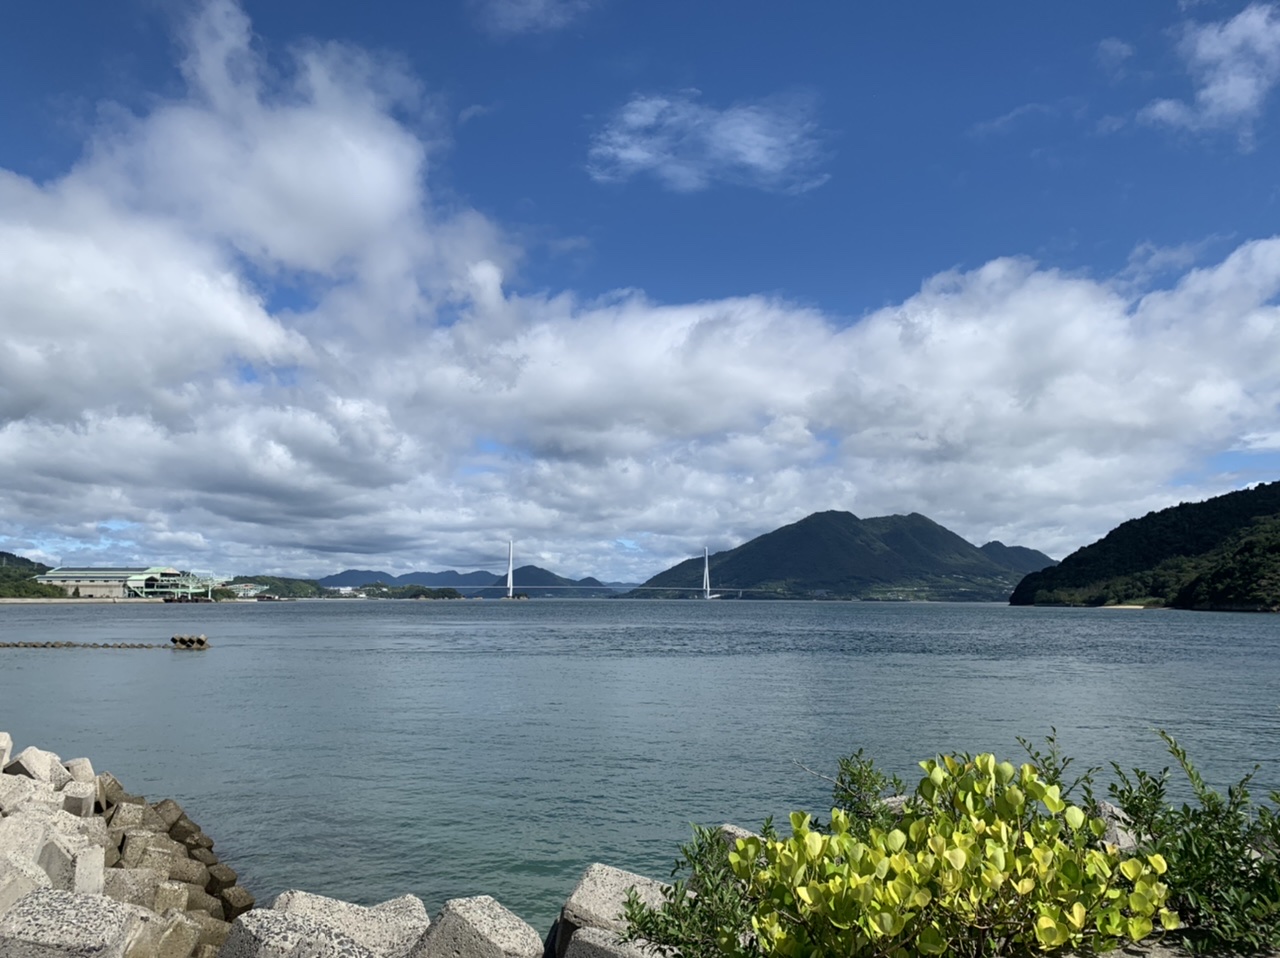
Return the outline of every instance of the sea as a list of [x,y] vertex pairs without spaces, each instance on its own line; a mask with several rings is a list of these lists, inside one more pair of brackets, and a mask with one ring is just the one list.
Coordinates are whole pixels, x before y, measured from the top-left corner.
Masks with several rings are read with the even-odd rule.
[[1018,762],[1021,737],[1040,747],[1052,730],[1077,770],[1100,765],[1099,788],[1114,777],[1110,763],[1156,771],[1172,762],[1155,730],[1173,733],[1209,781],[1222,788],[1261,765],[1251,789],[1258,800],[1280,785],[1280,617],[1223,613],[1010,607],[992,604],[600,600],[318,601],[176,605],[0,605],[0,641],[165,642],[175,633],[207,634],[209,651],[0,649],[0,731],[68,758],[86,756],[149,800],[174,797],[217,843],[216,849],[263,904],[294,887],[368,905],[411,892],[434,914],[448,898],[490,893],[544,934],[587,864],[599,861],[665,880],[693,824],[755,826],[798,809],[827,815],[836,761],[858,749],[914,785],[919,761],[945,751],[991,751]]

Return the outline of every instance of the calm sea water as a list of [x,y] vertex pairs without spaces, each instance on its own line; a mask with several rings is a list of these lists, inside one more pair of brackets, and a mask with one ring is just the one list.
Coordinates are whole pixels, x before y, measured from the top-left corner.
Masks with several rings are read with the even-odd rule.
[[1152,728],[1166,728],[1183,741],[1211,780],[1222,785],[1262,762],[1257,795],[1280,784],[1280,617],[935,604],[549,601],[522,602],[315,602],[131,607],[106,605],[0,606],[0,640],[163,641],[176,632],[206,632],[216,644],[210,652],[0,650],[0,729],[69,758],[84,755],[151,799],[174,796],[207,831],[261,902],[294,887],[368,904],[411,891],[435,911],[447,897],[491,893],[544,932],[585,865],[597,860],[664,878],[691,822],[758,826],[766,816],[829,808],[829,786],[794,763],[830,773],[838,757],[862,746],[886,769],[910,775],[916,762],[941,750],[992,750],[1016,760],[1018,735],[1038,740],[1056,725],[1062,745],[1081,763],[1160,768],[1169,763]]

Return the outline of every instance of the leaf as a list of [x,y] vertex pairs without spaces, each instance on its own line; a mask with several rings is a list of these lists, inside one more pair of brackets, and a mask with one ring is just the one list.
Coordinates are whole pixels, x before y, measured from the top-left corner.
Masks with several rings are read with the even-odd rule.
[[1140,941],[1151,933],[1153,929],[1153,925],[1150,919],[1144,916],[1134,916],[1128,919],[1127,926],[1128,935],[1132,941]]
[[1131,881],[1135,880],[1142,874],[1143,868],[1142,863],[1138,860],[1134,858],[1129,858],[1120,863],[1120,870],[1124,877]]
[[886,844],[890,851],[895,853],[900,852],[905,846],[907,837],[900,829],[893,829],[886,837]]
[[952,848],[943,853],[943,857],[957,870],[964,868],[967,862],[967,857],[965,851],[960,848]]
[[1073,830],[1078,830],[1084,825],[1086,818],[1085,813],[1078,807],[1073,805],[1066,807],[1064,815],[1065,819],[1069,827]]

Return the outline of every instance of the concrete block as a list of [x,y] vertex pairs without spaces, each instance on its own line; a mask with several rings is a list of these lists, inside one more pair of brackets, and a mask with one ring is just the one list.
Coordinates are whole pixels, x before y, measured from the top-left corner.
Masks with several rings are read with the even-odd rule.
[[41,800],[42,804],[61,803],[49,783],[38,781],[23,775],[0,775],[0,814],[9,815],[13,814],[26,803],[35,800]]
[[177,854],[174,847],[162,836],[142,828],[130,828],[125,831],[121,847],[121,860],[125,863],[125,867],[143,867],[141,863],[145,855],[149,852],[154,851],[166,859],[164,869],[167,873],[168,864]]
[[286,891],[276,898],[271,909],[315,919],[348,936],[381,958],[401,958],[410,951],[430,925],[429,917],[421,900],[409,894],[373,907],[366,907],[301,891]]
[[111,899],[153,910],[159,884],[167,879],[167,875],[153,870],[125,868],[109,868],[104,875],[104,894]]
[[219,859],[217,855],[209,849],[203,848],[187,848],[188,857],[209,867],[219,864]]
[[13,740],[10,734],[6,732],[0,731],[0,770],[9,764],[12,751]]
[[219,951],[219,947],[209,944],[198,944],[193,954],[193,958],[218,958]]
[[188,916],[200,926],[200,936],[198,948],[207,946],[220,950],[228,936],[232,926],[228,923],[214,918],[203,912],[187,912]]
[[218,895],[225,890],[236,885],[238,878],[237,873],[225,864],[218,863],[207,867],[208,878],[205,884],[206,891],[213,895]]
[[225,919],[232,922],[238,917],[254,908],[255,904],[254,896],[241,886],[235,885],[219,893],[218,898],[223,905]]
[[581,928],[573,936],[568,946],[565,958],[654,958],[661,953],[651,946],[646,948],[642,942],[624,942],[618,933],[596,928]]
[[62,809],[57,809],[47,819],[50,830],[64,835],[77,841],[82,841],[105,848],[110,842],[108,830],[102,818],[96,815],[85,818],[78,817]]
[[165,799],[160,802],[154,804],[150,807],[156,812],[164,823],[166,832],[175,825],[177,821],[185,816],[182,806],[172,799]]
[[219,958],[360,958],[378,958],[369,951],[347,936],[310,917],[265,909],[255,909],[239,917],[233,924],[220,953]]
[[725,823],[720,826],[718,830],[720,835],[730,850],[735,850],[738,839],[761,838],[759,834],[733,824]]
[[105,882],[105,850],[99,846],[87,846],[78,851],[75,857],[75,876],[72,891],[78,894],[86,894],[99,895],[103,894]]
[[202,930],[201,924],[176,909],[164,914],[162,929],[155,950],[157,958],[189,958],[199,943]]
[[122,797],[125,793],[122,784],[109,772],[104,772],[97,775],[98,800],[104,809],[120,804]]
[[198,835],[201,831],[198,825],[191,821],[187,816],[183,815],[168,829],[168,833],[174,840],[185,843],[188,838]]
[[118,849],[112,845],[108,844],[104,850],[104,864],[107,869],[114,868],[118,865],[120,858]]
[[210,876],[208,868],[198,862],[184,857],[174,857],[169,868],[169,877],[174,880],[205,888],[209,884]]
[[100,896],[80,895],[53,889],[37,889],[26,896],[0,918],[0,955],[4,958],[122,958],[147,921],[147,916],[140,910]]
[[71,776],[73,781],[84,784],[95,785],[95,801],[96,799],[96,776],[89,758],[76,758],[63,763],[65,768]]
[[1131,821],[1123,810],[1117,806],[1107,801],[1099,801],[1099,815],[1107,825],[1107,829],[1103,837],[1104,842],[1116,846],[1121,853],[1131,853],[1137,848],[1138,842],[1137,837],[1130,827]]
[[112,828],[134,829],[143,829],[143,806],[132,804],[119,804],[112,807],[104,818]]
[[26,858],[34,862],[38,859],[48,839],[49,829],[47,818],[21,810],[0,820],[0,848],[12,855]]
[[544,949],[542,940],[533,928],[489,895],[449,900],[410,953],[411,958],[542,958]]
[[9,856],[0,851],[0,917],[10,910],[15,904],[29,893],[39,888],[50,888],[51,883],[46,873],[34,862],[19,856]]
[[96,799],[96,786],[94,785],[73,780],[65,785],[60,793],[62,797],[62,808],[69,813],[78,817],[85,818],[93,816]]
[[152,869],[163,873],[168,877],[172,877],[171,873],[177,859],[170,850],[152,846],[147,848],[142,852],[140,860],[135,863],[131,863],[133,868]]
[[579,928],[590,927],[616,932],[624,929],[623,909],[629,890],[633,888],[643,902],[657,908],[663,904],[663,891],[667,886],[663,883],[637,874],[595,862],[587,868],[563,907],[558,925],[555,947],[556,958],[564,958],[573,936]]
[[188,911],[188,886],[178,881],[168,880],[160,883],[157,888],[154,906],[154,910],[161,913],[173,909],[183,912]]
[[201,886],[190,884],[184,884],[188,891],[188,904],[187,908],[188,912],[202,911],[220,920],[225,920],[225,910],[220,899],[206,893]]
[[56,791],[72,779],[70,774],[62,765],[60,758],[54,753],[31,746],[16,754],[3,769],[5,774],[22,775],[35,780],[50,783]]

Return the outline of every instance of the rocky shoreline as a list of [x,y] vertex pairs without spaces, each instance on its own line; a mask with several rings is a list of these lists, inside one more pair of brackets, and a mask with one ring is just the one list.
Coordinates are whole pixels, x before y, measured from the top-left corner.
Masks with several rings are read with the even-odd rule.
[[661,902],[664,883],[602,864],[590,864],[568,897],[556,922],[544,936],[489,895],[450,899],[431,920],[423,901],[409,894],[369,907],[295,890],[283,892],[267,907],[256,907],[254,896],[239,884],[236,872],[217,858],[213,842],[172,798],[151,803],[127,791],[110,772],[96,773],[87,758],[64,761],[54,753],[31,746],[14,755],[11,736],[0,734],[0,958],[653,958],[652,952],[620,940],[622,906],[630,888],[654,906]]

